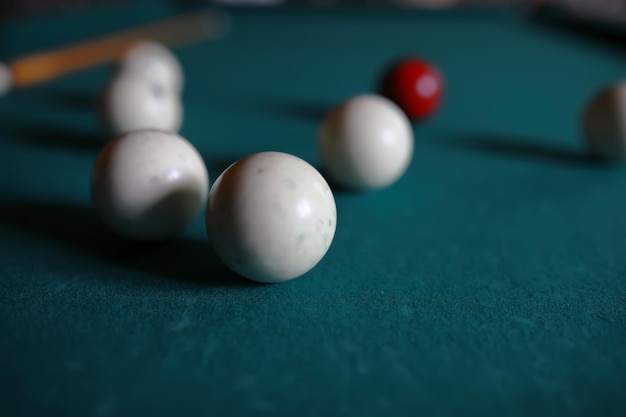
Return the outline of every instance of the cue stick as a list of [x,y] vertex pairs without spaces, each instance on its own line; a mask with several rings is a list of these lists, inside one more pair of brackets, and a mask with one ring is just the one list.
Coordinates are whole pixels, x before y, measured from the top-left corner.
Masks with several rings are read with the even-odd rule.
[[120,59],[124,51],[131,43],[143,40],[150,40],[161,43],[170,47],[181,45],[205,39],[217,39],[224,36],[228,32],[229,24],[227,17],[224,13],[206,10],[199,12],[195,12],[143,25],[65,47],[31,54],[14,60],[7,65],[9,84],[16,87],[24,87],[41,83],[66,74],[93,66]]

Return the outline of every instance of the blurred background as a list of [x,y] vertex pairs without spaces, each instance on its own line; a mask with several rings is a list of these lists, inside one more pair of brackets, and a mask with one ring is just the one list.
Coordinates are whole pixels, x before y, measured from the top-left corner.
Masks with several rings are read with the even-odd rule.
[[[580,18],[610,22],[626,25],[626,0],[209,0],[172,0],[172,3],[192,5],[254,6],[269,6],[310,4],[322,6],[393,6],[409,8],[426,8],[435,9],[439,8],[485,6],[512,5],[526,7],[537,8]],[[132,0],[0,0],[0,20],[27,15],[86,8],[96,4],[111,3],[132,3]]]

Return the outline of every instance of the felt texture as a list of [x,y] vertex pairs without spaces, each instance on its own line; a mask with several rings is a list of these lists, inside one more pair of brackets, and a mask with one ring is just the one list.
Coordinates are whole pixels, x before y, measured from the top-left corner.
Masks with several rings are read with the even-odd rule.
[[[0,103],[0,416],[344,415],[619,416],[626,415],[626,170],[619,165],[600,164],[586,159],[579,129],[581,109],[596,90],[626,74],[624,47],[583,32],[563,31],[530,21],[510,9],[425,12],[384,9],[288,9],[231,11],[231,34],[222,40],[195,44],[176,50],[186,73],[184,136],[198,148],[207,163],[212,180],[234,160],[257,151],[273,150],[293,153],[319,167],[314,140],[323,115],[351,95],[373,91],[386,65],[404,54],[425,56],[442,68],[447,85],[443,106],[434,118],[415,126],[415,159],[403,179],[387,189],[362,194],[336,189],[338,224],[335,239],[325,259],[307,275],[284,284],[259,285],[233,275],[219,262],[207,241],[201,217],[179,238],[166,244],[140,245],[124,241],[105,228],[89,204],[89,175],[96,156],[106,139],[94,110],[97,97],[112,68],[96,68],[2,97]],[[5,59],[179,12],[169,3],[116,4],[5,23],[1,45]]]

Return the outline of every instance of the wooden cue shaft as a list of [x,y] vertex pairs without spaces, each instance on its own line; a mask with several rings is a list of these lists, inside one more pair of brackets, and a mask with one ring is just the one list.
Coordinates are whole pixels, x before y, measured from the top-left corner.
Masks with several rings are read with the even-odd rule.
[[83,42],[63,48],[34,54],[14,60],[10,63],[13,86],[20,87],[37,84],[67,73],[118,59],[130,43],[142,40],[150,40],[162,43],[168,46],[174,46],[184,44],[203,39],[214,39],[224,35],[228,28],[226,16],[214,11],[203,11],[188,14],[144,25],[110,35]]

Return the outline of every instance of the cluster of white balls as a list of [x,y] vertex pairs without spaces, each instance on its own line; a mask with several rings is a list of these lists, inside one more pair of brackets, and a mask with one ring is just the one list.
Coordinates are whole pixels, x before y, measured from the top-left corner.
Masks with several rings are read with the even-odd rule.
[[[236,161],[219,176],[209,191],[209,178],[203,158],[191,143],[177,134],[182,118],[180,94],[183,84],[183,73],[177,60],[165,47],[152,43],[141,43],[130,48],[107,88],[102,105],[105,120],[116,138],[105,146],[95,162],[91,182],[92,201],[101,218],[114,230],[128,238],[141,241],[158,241],[174,237],[192,222],[204,209],[207,234],[218,255],[236,273],[259,282],[281,282],[300,276],[312,269],[326,254],[335,235],[337,214],[334,196],[325,178],[310,164],[295,156],[279,152],[257,153]],[[413,151],[413,136],[409,120],[396,105],[381,96],[367,95],[352,98],[331,112],[323,122],[318,135],[319,154],[327,175],[335,184],[361,190],[385,187],[396,181],[408,167]]]
[[177,133],[182,125],[183,110],[181,95],[183,87],[183,73],[181,65],[175,56],[165,47],[160,44],[153,42],[144,41],[133,44],[125,51],[116,71],[105,89],[101,105],[101,115],[111,133],[117,135],[143,129],[160,129]]

